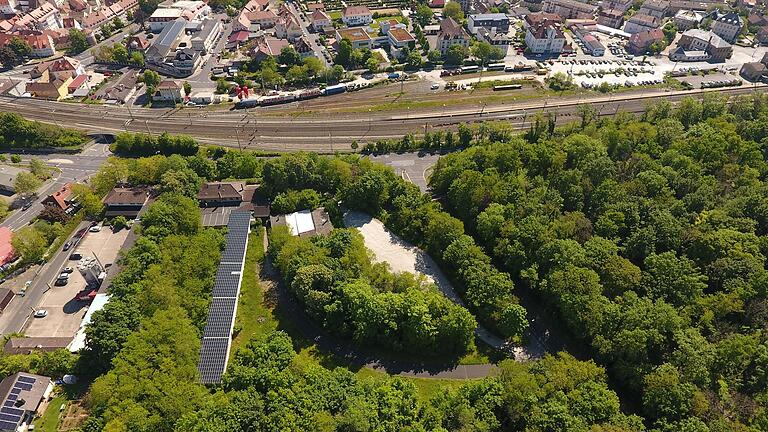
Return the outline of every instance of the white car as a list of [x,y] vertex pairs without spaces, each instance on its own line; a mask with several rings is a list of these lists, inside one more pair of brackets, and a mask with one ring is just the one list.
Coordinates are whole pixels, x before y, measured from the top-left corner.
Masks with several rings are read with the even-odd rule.
[[431,85],[431,90],[438,90],[440,87],[440,85],[436,83],[435,83]]
[[92,226],[89,230],[89,232],[96,233],[101,231],[101,226],[99,225],[94,225],[96,226]]
[[44,309],[39,309],[41,310],[36,310],[34,313],[34,317],[37,318],[43,318],[47,316],[48,315],[48,311]]

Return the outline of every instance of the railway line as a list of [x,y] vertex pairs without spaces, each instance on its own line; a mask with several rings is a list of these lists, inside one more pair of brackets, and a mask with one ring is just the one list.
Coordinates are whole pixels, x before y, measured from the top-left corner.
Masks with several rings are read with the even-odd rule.
[[582,98],[538,99],[523,103],[484,106],[456,107],[410,112],[363,112],[343,114],[315,112],[305,116],[281,115],[272,107],[243,110],[217,110],[201,108],[152,109],[117,106],[75,104],[27,98],[0,97],[0,111],[16,112],[30,119],[62,126],[79,128],[93,134],[112,134],[124,131],[158,134],[164,132],[190,135],[205,143],[238,148],[268,151],[293,151],[300,150],[324,152],[350,151],[350,144],[354,141],[361,143],[385,139],[397,139],[408,133],[420,134],[427,130],[454,128],[459,124],[491,120],[508,120],[514,129],[523,130],[529,127],[537,112],[556,114],[558,125],[575,120],[579,104],[593,104],[601,116],[614,115],[618,112],[642,113],[649,103],[664,99],[674,103],[687,96],[701,97],[707,91],[715,91],[723,95],[732,96],[765,90],[765,85],[760,86],[696,91],[655,91],[644,94],[613,94]]

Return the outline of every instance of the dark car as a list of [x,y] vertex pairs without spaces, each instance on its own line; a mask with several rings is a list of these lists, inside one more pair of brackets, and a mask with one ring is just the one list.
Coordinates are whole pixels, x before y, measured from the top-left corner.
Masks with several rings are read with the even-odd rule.
[[68,284],[69,278],[64,278],[60,277],[56,279],[55,284],[57,286],[64,286]]
[[63,251],[67,251],[72,247],[72,243],[70,240],[63,245]]
[[29,209],[33,204],[33,202],[26,202],[21,208],[22,211],[25,211]]

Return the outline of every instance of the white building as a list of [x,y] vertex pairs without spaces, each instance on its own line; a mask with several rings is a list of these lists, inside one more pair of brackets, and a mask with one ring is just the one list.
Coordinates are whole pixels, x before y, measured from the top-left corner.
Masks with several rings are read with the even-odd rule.
[[311,24],[314,31],[319,32],[328,27],[331,27],[332,21],[330,17],[323,10],[317,9],[311,14]]
[[535,54],[559,54],[562,50],[566,42],[565,37],[561,29],[547,22],[543,24],[528,28],[526,32],[525,42],[529,51]]
[[349,6],[343,9],[342,16],[342,21],[348,26],[360,26],[369,24],[373,22],[372,14],[370,10],[365,6]]
[[206,17],[210,14],[211,8],[205,2],[197,0],[181,0],[165,6],[158,7],[148,19],[149,27],[152,32],[159,32],[172,22],[179,18],[183,18],[188,21],[199,21]]
[[220,21],[213,18],[207,18],[202,21],[200,30],[194,34],[191,40],[192,46],[193,49],[200,52],[204,55],[211,49],[220,36],[222,29]]

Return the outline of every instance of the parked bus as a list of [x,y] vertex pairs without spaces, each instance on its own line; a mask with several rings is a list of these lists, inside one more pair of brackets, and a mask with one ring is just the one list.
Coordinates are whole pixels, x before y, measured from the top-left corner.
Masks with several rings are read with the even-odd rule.
[[462,74],[472,73],[479,72],[480,70],[479,66],[464,66],[460,69]]
[[486,66],[486,70],[491,71],[501,71],[505,70],[505,63],[491,63],[493,64],[489,64]]

